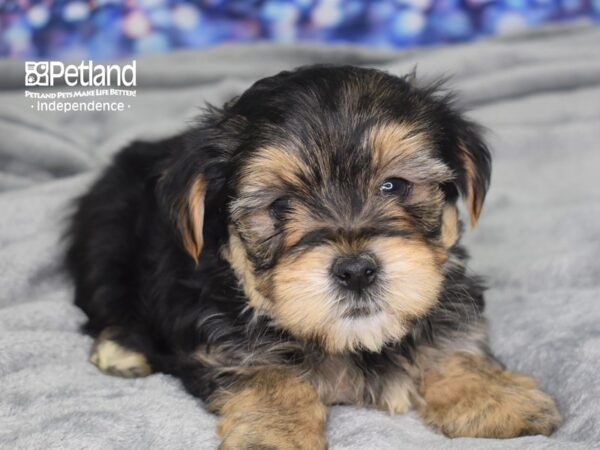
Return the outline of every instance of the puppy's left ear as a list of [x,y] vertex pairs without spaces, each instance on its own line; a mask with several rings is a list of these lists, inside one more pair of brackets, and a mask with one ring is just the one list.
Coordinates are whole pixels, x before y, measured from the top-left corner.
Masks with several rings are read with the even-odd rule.
[[457,127],[456,148],[459,166],[458,175],[456,182],[458,189],[465,201],[470,217],[471,225],[475,226],[479,218],[489,185],[491,176],[491,155],[489,150],[482,137],[482,128],[476,124],[467,120],[462,119]]

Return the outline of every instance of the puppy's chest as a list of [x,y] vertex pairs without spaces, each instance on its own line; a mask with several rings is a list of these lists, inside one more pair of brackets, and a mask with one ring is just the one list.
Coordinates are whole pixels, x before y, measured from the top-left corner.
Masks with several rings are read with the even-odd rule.
[[414,381],[416,375],[408,362],[399,357],[394,365],[379,364],[377,368],[367,366],[364,370],[349,356],[331,355],[312,360],[308,357],[303,365],[304,378],[314,386],[321,400],[326,404],[352,404],[370,406],[385,410],[392,414],[402,414],[410,409],[418,397]]
[[361,404],[370,402],[373,388],[372,383],[373,380],[369,380],[362,370],[358,367],[350,357],[346,356],[341,356],[334,355],[316,358],[307,358],[302,366],[304,378],[314,386],[323,402],[327,404]]

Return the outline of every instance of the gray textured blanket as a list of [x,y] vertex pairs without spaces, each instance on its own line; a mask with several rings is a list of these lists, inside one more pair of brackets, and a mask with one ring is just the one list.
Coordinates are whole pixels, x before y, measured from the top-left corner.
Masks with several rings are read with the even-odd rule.
[[331,449],[516,448],[600,448],[600,29],[587,26],[569,26],[453,47],[398,53],[351,48],[277,47],[266,45],[224,47],[202,52],[186,52],[138,60],[138,95],[129,111],[118,113],[39,113],[23,95],[23,62],[0,61],[0,447],[36,449],[162,449],[215,448],[219,440],[214,431],[216,418],[204,411],[200,402],[185,393],[176,379],[160,374],[130,381],[103,375],[87,361],[91,340],[77,330],[85,317],[71,303],[72,288],[61,272],[61,235],[71,198],[81,193],[118,148],[134,138],[156,139],[176,132],[186,125],[204,100],[218,104],[243,90],[255,79],[282,69],[315,62],[341,62],[374,66],[402,75],[416,65],[421,76],[453,75],[450,85],[461,93],[461,102],[472,110],[471,116],[490,128],[489,139],[496,153],[492,188],[479,226],[466,237],[474,258],[470,267],[488,277],[490,288],[487,296],[493,348],[510,367],[535,375],[543,388],[556,398],[566,422],[551,438],[535,436],[509,440],[448,439],[425,427],[414,413],[393,417],[381,412],[347,407],[332,407],[327,431]]

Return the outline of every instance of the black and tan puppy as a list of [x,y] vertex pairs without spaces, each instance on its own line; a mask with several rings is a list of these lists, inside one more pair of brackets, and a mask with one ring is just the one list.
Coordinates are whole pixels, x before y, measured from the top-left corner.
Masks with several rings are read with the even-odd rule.
[[400,78],[374,70],[349,67],[309,67],[263,79],[222,109],[208,109],[197,126],[181,136],[158,143],[135,143],[118,154],[112,165],[80,202],[71,227],[68,263],[76,284],[76,303],[89,316],[88,331],[97,336],[91,359],[103,372],[128,377],[159,371],[175,374],[221,418],[219,426],[223,449],[270,448],[323,449],[327,404],[360,404],[401,414],[414,406],[426,422],[449,436],[509,437],[552,432],[561,420],[554,402],[537,388],[533,378],[506,370],[492,355],[487,344],[481,283],[465,272],[466,253],[458,243],[461,227],[457,211],[458,196],[463,196],[473,225],[480,213],[490,178],[490,155],[475,124],[465,119],[435,87],[418,87],[412,76]]

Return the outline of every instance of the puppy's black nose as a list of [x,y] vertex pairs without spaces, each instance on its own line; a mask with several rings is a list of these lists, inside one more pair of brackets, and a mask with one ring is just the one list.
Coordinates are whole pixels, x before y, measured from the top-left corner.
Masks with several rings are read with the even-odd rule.
[[337,282],[348,289],[358,291],[367,287],[373,283],[377,276],[377,272],[378,268],[376,263],[370,256],[347,257],[343,256],[336,259],[332,267],[332,273]]

